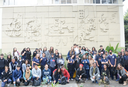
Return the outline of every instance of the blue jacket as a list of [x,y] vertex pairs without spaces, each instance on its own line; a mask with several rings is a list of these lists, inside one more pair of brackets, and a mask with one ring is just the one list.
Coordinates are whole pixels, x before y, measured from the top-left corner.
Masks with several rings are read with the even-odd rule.
[[[89,60],[88,59],[84,59],[83,61],[82,59],[82,63],[83,65],[85,70],[89,70]],[[84,63],[83,64],[83,62],[84,62]],[[86,64],[86,62],[87,62],[87,63]]]
[[45,79],[47,75],[49,77],[51,74],[51,70],[50,69],[46,70],[44,69],[42,72],[43,79],[44,77]]
[[[40,58],[41,61],[41,65],[45,66],[47,62],[47,58],[46,57],[43,58],[43,57]],[[41,59],[42,59],[42,60]]]
[[13,72],[12,76],[13,80],[14,81],[16,81],[19,77],[19,80],[22,76],[22,73],[20,69],[19,72],[16,68]]
[[54,68],[56,67],[56,60],[53,56],[53,58],[51,57],[48,61],[48,63],[49,67]]
[[75,52],[72,52],[70,55],[70,50],[67,55],[68,59],[71,58],[71,55],[75,55]]
[[101,60],[103,57],[103,56],[98,54],[97,56],[96,54],[96,60],[98,63],[101,68]]
[[128,60],[128,55],[126,56],[125,54],[124,59],[124,60]]

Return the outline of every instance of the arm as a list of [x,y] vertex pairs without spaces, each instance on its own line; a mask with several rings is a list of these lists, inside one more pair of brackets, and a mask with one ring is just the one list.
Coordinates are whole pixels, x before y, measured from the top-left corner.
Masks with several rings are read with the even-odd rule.
[[14,83],[15,81],[15,70],[12,75],[13,81]]
[[67,75],[66,75],[69,81],[70,76],[69,72],[66,70]]
[[97,74],[96,72],[95,76],[100,75],[99,68],[97,66],[96,70],[97,68]]
[[115,62],[114,66],[116,66],[116,60],[115,58]]
[[92,70],[91,72],[92,68],[91,66],[89,73],[90,75],[91,78],[92,76]]
[[22,75],[22,72],[20,70],[20,76],[17,78],[21,79]]
[[23,72],[23,76],[24,80],[26,80],[25,76],[25,72]]
[[32,71],[30,69],[30,74],[29,81],[32,77]]
[[9,68],[12,73],[12,71],[11,62],[10,64],[9,62]]

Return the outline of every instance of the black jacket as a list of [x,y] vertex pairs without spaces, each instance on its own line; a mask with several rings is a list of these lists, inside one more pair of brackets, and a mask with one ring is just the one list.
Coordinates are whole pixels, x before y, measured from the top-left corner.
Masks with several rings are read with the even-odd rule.
[[81,76],[86,75],[86,72],[84,68],[83,67],[81,72],[80,69],[81,68],[78,68],[76,73],[76,77],[80,77],[78,76],[83,75]]
[[0,57],[0,69],[4,69],[6,62],[7,61],[3,58],[2,60]]
[[1,74],[2,78],[2,83],[6,78],[8,81],[8,78],[9,80],[12,73],[8,70],[7,74],[4,70]]
[[120,64],[119,63],[123,66],[124,66],[124,57],[122,56],[118,56],[116,60],[116,65]]
[[79,68],[79,64],[81,64],[81,59],[75,59],[75,69],[77,70]]
[[31,58],[31,51],[26,51],[26,59],[30,60]]
[[38,51],[34,51],[33,54],[33,58],[36,56],[37,52]]
[[101,75],[102,77],[105,76],[109,77],[109,70],[107,68],[106,72],[103,68],[101,72],[103,73]]
[[63,78],[63,73],[62,72],[58,73],[57,69],[54,73],[53,78],[53,80],[56,80],[56,78],[61,79],[62,76]]

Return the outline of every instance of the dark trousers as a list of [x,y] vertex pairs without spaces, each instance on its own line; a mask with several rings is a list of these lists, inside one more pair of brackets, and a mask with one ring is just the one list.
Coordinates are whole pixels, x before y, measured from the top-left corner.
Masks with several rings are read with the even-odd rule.
[[[79,77],[81,77],[77,75],[75,79],[77,79],[75,80],[79,82],[80,81]],[[87,77],[85,73],[84,75],[82,75],[81,79],[85,79]]]
[[100,64],[99,68],[100,74],[101,75],[102,68]]
[[5,69],[0,69],[0,80],[1,78],[1,74],[4,70]]
[[89,70],[86,70],[87,78],[88,80],[89,78]]
[[70,77],[72,80],[73,78],[74,71],[72,70],[69,71]]
[[115,70],[116,72],[116,67],[109,67],[110,75],[110,76],[113,81],[115,75],[116,77],[117,80],[117,73],[114,73]]
[[121,79],[119,79],[119,83],[122,84],[123,84],[124,80],[125,82],[128,77],[125,75],[127,74],[123,75]]
[[16,81],[16,86],[20,86],[20,81]]
[[41,65],[41,70],[45,69],[44,68],[44,65]]
[[53,71],[56,69],[51,67],[50,66],[51,73],[51,77],[53,77]]

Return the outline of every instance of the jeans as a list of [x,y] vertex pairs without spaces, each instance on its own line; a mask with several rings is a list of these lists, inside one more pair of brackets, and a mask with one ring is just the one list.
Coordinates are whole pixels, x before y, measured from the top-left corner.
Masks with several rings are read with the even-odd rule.
[[1,87],[5,87],[5,84],[7,84],[11,83],[11,79],[9,79],[5,82],[2,82]]
[[1,74],[4,70],[5,69],[0,69],[0,80],[1,78]]
[[73,79],[73,74],[75,73],[71,70],[70,72],[69,70],[70,78]]
[[[52,80],[51,76],[48,76],[48,78],[44,77],[43,76],[43,81],[46,81],[47,83],[51,82],[51,78]],[[49,80],[49,81],[48,82],[48,80]]]
[[51,78],[53,75],[53,71],[56,69],[51,67],[50,66],[51,74]]
[[89,70],[86,70],[87,78],[88,80],[89,78]]

